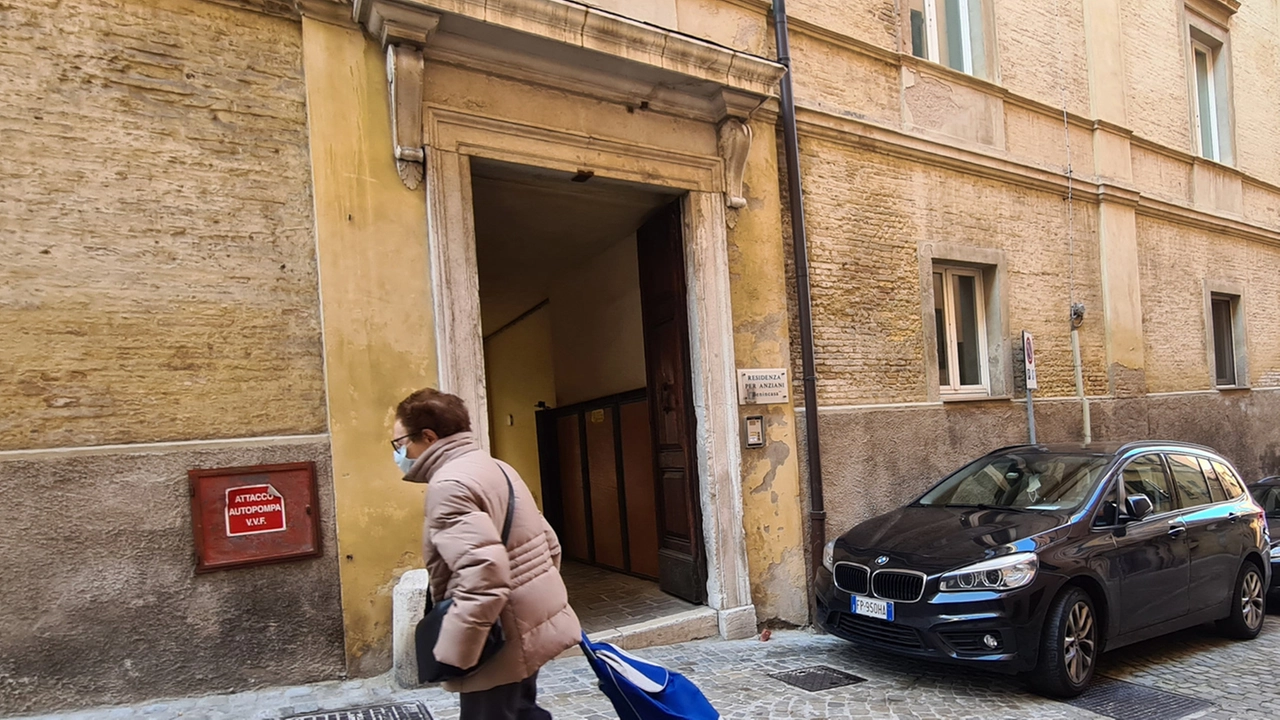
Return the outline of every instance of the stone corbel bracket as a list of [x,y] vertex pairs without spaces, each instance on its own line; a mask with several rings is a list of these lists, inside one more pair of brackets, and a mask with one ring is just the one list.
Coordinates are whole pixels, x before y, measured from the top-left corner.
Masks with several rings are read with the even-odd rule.
[[748,205],[743,193],[743,183],[744,173],[752,141],[752,129],[743,119],[730,117],[723,120],[718,127],[718,151],[725,164],[725,187],[726,203],[729,208],[740,209]]
[[725,89],[721,91],[715,102],[717,112],[721,118],[717,128],[718,153],[725,164],[725,194],[727,207],[735,209],[745,208],[748,204],[743,192],[743,182],[745,169],[752,144],[753,134],[749,121],[751,115],[762,107],[762,100],[757,96]]
[[425,174],[425,145],[423,119],[423,100],[425,77],[424,49],[441,21],[439,15],[414,11],[383,0],[356,0],[352,16],[386,49],[393,151],[399,176],[406,187],[414,191],[422,184]]
[[425,177],[425,156],[422,109],[425,66],[421,48],[401,45],[389,45],[386,49],[392,131],[393,151],[399,176],[407,189],[416,190]]

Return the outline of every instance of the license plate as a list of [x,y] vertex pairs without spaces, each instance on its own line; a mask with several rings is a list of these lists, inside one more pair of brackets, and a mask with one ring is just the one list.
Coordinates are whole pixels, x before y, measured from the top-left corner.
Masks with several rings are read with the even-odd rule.
[[875,618],[892,622],[894,619],[894,607],[893,602],[859,597],[854,597],[852,610],[856,614]]

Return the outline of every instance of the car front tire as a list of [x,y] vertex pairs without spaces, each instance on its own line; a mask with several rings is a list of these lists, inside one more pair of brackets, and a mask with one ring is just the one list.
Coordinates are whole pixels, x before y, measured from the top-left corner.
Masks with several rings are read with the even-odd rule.
[[1231,614],[1217,624],[1220,631],[1229,638],[1249,640],[1257,637],[1261,631],[1266,612],[1266,602],[1267,592],[1261,571],[1251,562],[1245,562],[1241,568],[1236,580],[1231,598]]
[[1101,645],[1099,619],[1090,596],[1079,587],[1070,587],[1063,591],[1054,601],[1048,612],[1042,634],[1038,662],[1031,676],[1032,686],[1041,693],[1050,697],[1069,698],[1080,695],[1091,682]]

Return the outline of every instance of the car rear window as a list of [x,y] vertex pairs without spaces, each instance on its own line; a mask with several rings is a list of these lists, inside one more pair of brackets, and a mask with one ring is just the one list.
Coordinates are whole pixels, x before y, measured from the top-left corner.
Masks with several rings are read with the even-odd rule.
[[1221,462],[1215,461],[1210,461],[1209,463],[1224,487],[1228,498],[1234,499],[1240,497],[1245,491],[1244,485],[1230,468]]
[[1227,499],[1222,494],[1222,490],[1219,485],[1218,492],[1220,496],[1215,500],[1212,495],[1211,486],[1206,479],[1199,465],[1197,458],[1185,455],[1170,454],[1167,456],[1179,496],[1179,507],[1184,508],[1192,508]]
[[976,507],[999,509],[1059,511],[1077,508],[1091,495],[1109,461],[1107,456],[1034,451],[1008,453],[979,459],[949,477],[918,500],[917,504],[929,506]]

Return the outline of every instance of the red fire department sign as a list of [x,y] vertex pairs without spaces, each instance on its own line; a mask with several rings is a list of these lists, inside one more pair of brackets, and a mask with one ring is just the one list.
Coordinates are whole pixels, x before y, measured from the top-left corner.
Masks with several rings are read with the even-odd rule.
[[285,510],[285,498],[271,484],[263,484],[226,489],[225,516],[227,537],[284,531],[288,528]]
[[197,557],[197,572],[202,572],[320,555],[319,526],[319,507],[313,462],[239,468],[193,470],[189,472],[191,486],[193,527]]

